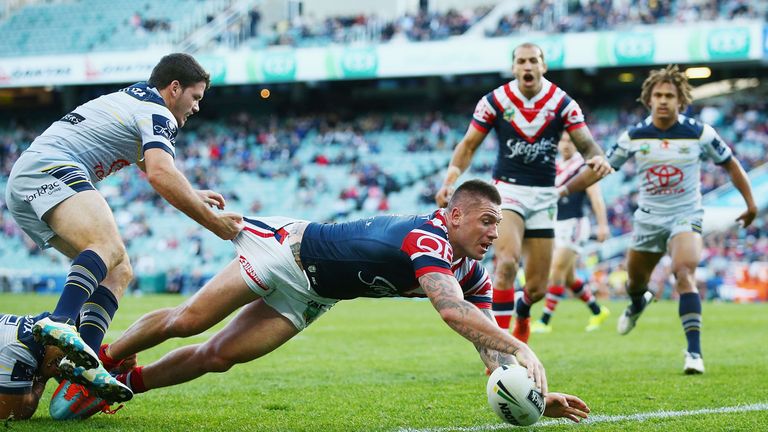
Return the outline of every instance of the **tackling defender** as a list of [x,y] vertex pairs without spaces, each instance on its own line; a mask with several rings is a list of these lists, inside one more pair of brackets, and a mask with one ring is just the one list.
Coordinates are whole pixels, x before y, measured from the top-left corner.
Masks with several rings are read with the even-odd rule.
[[[584,191],[573,192],[559,199],[555,227],[555,248],[550,277],[550,284],[546,297],[542,317],[530,326],[533,333],[549,333],[553,330],[550,321],[558,304],[565,294],[565,287],[569,287],[577,298],[586,303],[592,314],[585,331],[594,331],[603,323],[610,313],[607,307],[599,305],[589,288],[584,282],[575,277],[576,262],[590,236],[590,219],[584,215],[584,200],[588,197],[597,221],[596,240],[601,243],[606,239],[609,231],[606,210],[599,184],[594,184]],[[556,187],[561,187],[586,167],[583,157],[577,152],[568,134],[563,134],[557,148],[561,157],[557,165]]]
[[[9,314],[0,314],[0,420],[11,419],[18,420],[29,419],[35,412],[49,378],[60,377],[59,364],[65,354],[56,346],[39,344],[31,333],[34,323],[49,316],[49,312],[34,316],[30,315],[20,316]],[[85,412],[89,416],[96,412],[109,409],[108,404],[100,398],[80,407],[90,409],[78,413],[81,419]],[[136,365],[135,356],[132,356],[121,365],[120,371],[128,370]],[[70,388],[69,384],[64,380],[59,388]],[[86,395],[71,394],[70,398],[78,398]],[[73,388],[73,392],[79,390]]]
[[339,224],[323,224],[278,217],[247,219],[244,230],[233,240],[238,256],[183,305],[149,313],[135,323],[104,352],[112,358],[119,359],[149,348],[173,337],[188,337],[205,331],[242,306],[242,311],[207,342],[176,349],[155,362],[118,377],[136,392],[179,384],[212,372],[225,372],[236,364],[250,361],[269,353],[296,335],[340,300],[362,297],[428,297],[446,324],[475,345],[484,363],[492,369],[501,364],[519,363],[527,367],[529,375],[546,395],[546,415],[578,421],[587,417],[588,407],[576,396],[548,392],[544,367],[529,347],[496,326],[490,313],[490,279],[479,262],[497,237],[497,224],[501,221],[500,197],[493,185],[473,179],[461,185],[453,195],[448,207],[424,216],[381,216]]
[[692,102],[691,87],[686,77],[675,64],[662,69],[652,70],[643,84],[639,101],[652,111],[650,117],[623,133],[607,155],[615,170],[631,157],[635,157],[638,175],[642,176],[637,209],[634,215],[634,229],[632,243],[627,256],[628,280],[627,291],[632,301],[618,321],[618,332],[624,336],[633,329],[651,297],[647,285],[653,269],[667,250],[672,260],[672,272],[675,277],[675,289],[679,296],[679,315],[687,341],[684,368],[685,374],[701,374],[705,371],[700,341],[702,306],[695,279],[695,270],[700,261],[703,246],[701,237],[703,212],[700,188],[701,159],[708,158],[725,169],[748,207],[736,220],[744,226],[751,224],[757,213],[749,179],[738,160],[712,127],[680,113]]
[[[600,147],[596,145],[586,124],[580,106],[561,89],[542,76],[547,70],[542,48],[530,43],[524,43],[516,47],[513,53],[513,73],[516,79],[488,93],[478,102],[470,125],[464,137],[455,149],[442,186],[435,198],[438,205],[443,208],[450,198],[452,186],[469,165],[474,154],[492,128],[496,131],[499,141],[498,155],[493,174],[496,186],[502,197],[503,220],[499,228],[499,240],[496,244],[496,266],[493,295],[493,312],[500,327],[508,330],[513,309],[517,317],[512,335],[526,343],[530,333],[530,307],[545,296],[553,251],[554,221],[558,196],[554,186],[557,143],[564,130],[568,133],[579,151],[588,159],[588,164],[600,178],[608,174],[611,170]],[[514,304],[514,280],[518,270],[518,262],[525,255],[525,278],[524,295]]]
[[[164,56],[153,70],[149,80],[92,100],[76,108],[44,131],[16,161],[10,174],[6,191],[6,203],[16,222],[41,248],[53,247],[73,260],[63,291],[52,314],[36,322],[32,330],[36,338],[45,343],[59,346],[66,354],[60,366],[63,374],[74,381],[86,381],[102,397],[110,401],[125,401],[132,396],[129,389],[114,379],[100,363],[96,352],[118,307],[118,300],[133,277],[131,265],[110,208],[93,184],[126,166],[135,163],[145,172],[152,187],[171,204],[223,239],[232,239],[241,229],[241,216],[231,213],[215,213],[209,206],[225,207],[225,200],[220,194],[207,190],[195,190],[174,165],[176,130],[185,125],[187,118],[199,111],[199,104],[210,83],[210,76],[193,57],[182,53]],[[72,327],[82,308],[80,334]]]

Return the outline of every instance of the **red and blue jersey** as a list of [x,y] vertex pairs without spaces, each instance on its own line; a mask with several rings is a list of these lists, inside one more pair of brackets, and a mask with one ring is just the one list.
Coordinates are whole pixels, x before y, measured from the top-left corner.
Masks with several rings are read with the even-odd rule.
[[304,232],[301,244],[300,258],[313,289],[323,297],[338,299],[350,299],[360,297],[426,297],[418,281],[424,274],[436,272],[454,276],[460,284],[466,299],[482,309],[489,309],[491,301],[491,285],[490,278],[482,265],[469,257],[453,261],[453,251],[448,239],[444,210],[437,210],[431,214],[420,216],[378,216],[356,221],[334,224],[310,223]]
[[484,96],[477,104],[473,115],[472,126],[486,134],[492,129],[496,131],[499,143],[497,161],[493,173],[494,179],[525,186],[552,187],[555,183],[555,161],[557,153],[557,144],[564,130],[571,131],[586,125],[582,111],[578,104],[561,89],[542,77],[542,90],[530,100],[520,92],[516,79],[501,86]]

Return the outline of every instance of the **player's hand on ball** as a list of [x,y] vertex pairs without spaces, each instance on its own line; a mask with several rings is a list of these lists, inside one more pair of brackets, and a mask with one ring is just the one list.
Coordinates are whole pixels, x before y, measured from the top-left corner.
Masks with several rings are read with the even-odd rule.
[[518,362],[528,370],[528,375],[535,383],[538,390],[544,395],[546,395],[548,390],[547,381],[544,367],[535,354],[527,345],[523,344],[518,350],[515,356]]
[[585,162],[600,178],[604,177],[614,172],[613,169],[604,156],[598,155],[599,156],[594,156]]
[[575,396],[561,393],[546,393],[545,399],[546,405],[543,415],[552,418],[566,418],[577,423],[584,419],[588,418],[589,408],[581,399]]

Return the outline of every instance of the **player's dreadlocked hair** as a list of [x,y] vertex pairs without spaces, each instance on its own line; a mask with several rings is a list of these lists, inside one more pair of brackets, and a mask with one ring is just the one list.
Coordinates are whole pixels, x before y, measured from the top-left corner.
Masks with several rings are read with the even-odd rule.
[[675,86],[677,90],[678,96],[681,106],[681,111],[691,104],[693,100],[691,94],[692,87],[689,83],[687,78],[684,73],[680,71],[678,65],[669,65],[663,69],[656,69],[651,71],[647,79],[643,82],[641,94],[638,100],[640,102],[650,110],[650,101],[653,88],[660,83],[669,83]]

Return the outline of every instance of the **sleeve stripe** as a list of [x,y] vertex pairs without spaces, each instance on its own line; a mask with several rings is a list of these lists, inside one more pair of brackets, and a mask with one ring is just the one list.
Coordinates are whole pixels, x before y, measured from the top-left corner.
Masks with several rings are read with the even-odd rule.
[[582,122],[572,125],[569,126],[565,129],[569,132],[578,129],[582,127],[586,127],[587,126],[586,122]]
[[484,125],[475,119],[474,118],[471,122],[471,126],[472,126],[476,129],[481,132],[486,133],[489,131],[489,127]]
[[453,276],[453,272],[449,269],[440,267],[432,266],[427,266],[416,270],[415,275],[417,279],[422,276],[428,273],[438,273],[445,274]]
[[727,163],[731,160],[733,156],[732,155],[728,155],[730,156],[724,160],[720,162],[715,162],[715,165],[721,166]]
[[175,157],[175,151],[165,143],[154,141],[155,142],[150,142],[143,145],[143,152],[144,152],[149,149],[156,148],[162,149],[163,150],[170,154],[174,159]]

